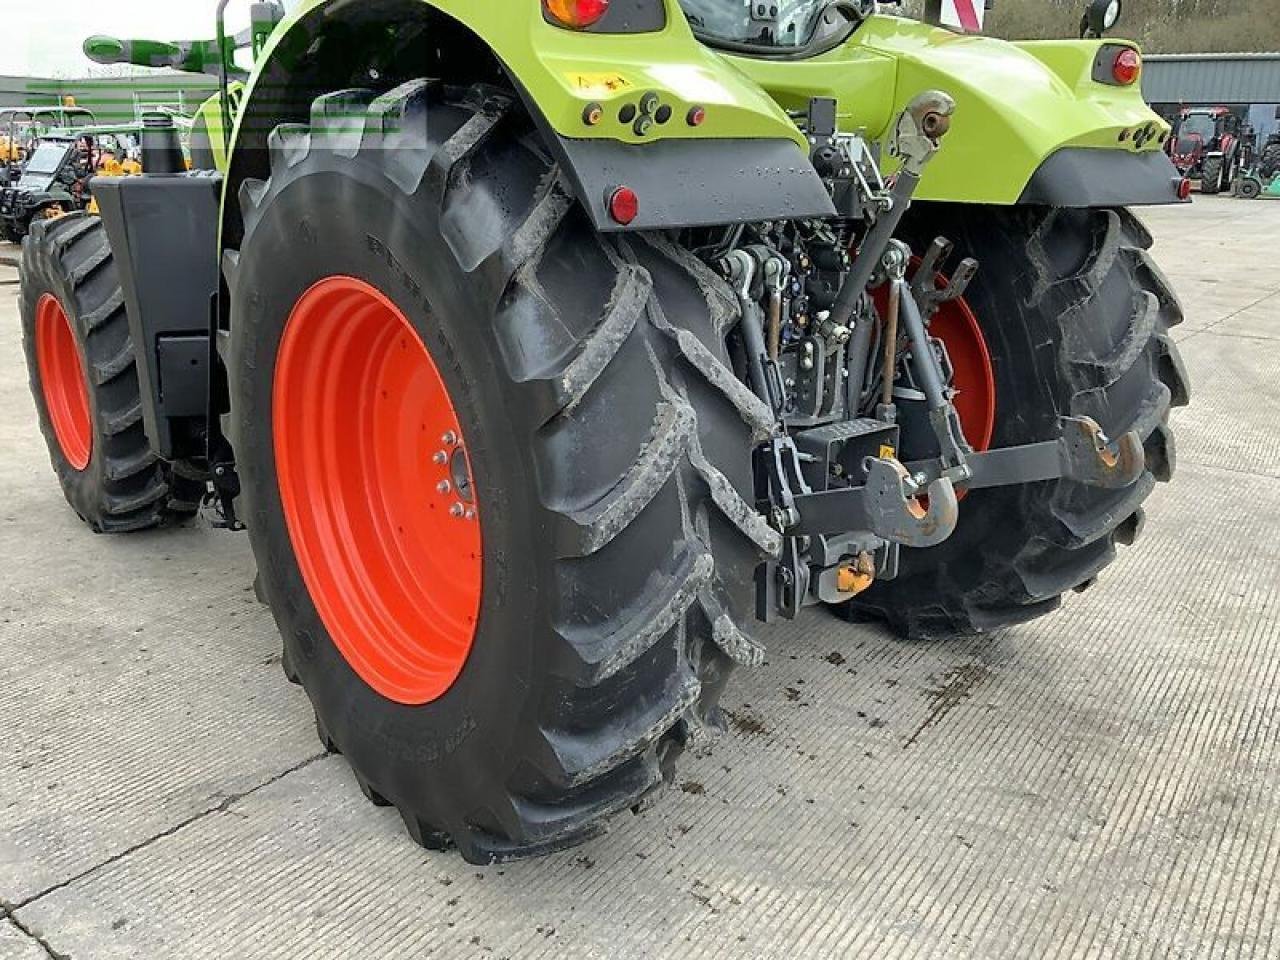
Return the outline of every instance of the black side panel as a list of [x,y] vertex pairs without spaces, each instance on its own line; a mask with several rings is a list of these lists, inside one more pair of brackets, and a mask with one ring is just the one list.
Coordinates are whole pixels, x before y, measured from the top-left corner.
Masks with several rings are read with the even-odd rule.
[[1179,203],[1176,187],[1182,178],[1167,155],[1160,150],[1136,154],[1120,150],[1069,147],[1060,149],[1043,162],[1027,184],[1017,203],[1076,208],[1089,208]]
[[835,216],[835,208],[821,179],[796,144],[789,140],[743,139],[667,140],[637,146],[602,140],[577,140],[555,137],[565,165],[598,230],[608,232],[625,229],[609,217],[607,199],[618,186],[626,185],[635,191],[639,199],[639,215],[625,230],[671,229],[785,218],[822,218]]
[[[208,397],[208,363],[190,364],[190,358],[200,352],[195,340],[201,340],[207,357],[211,300],[218,288],[217,237],[222,177],[216,174],[97,178],[91,183],[120,273],[131,338],[135,346],[145,431],[153,449],[164,459],[204,455],[204,450],[174,449],[190,433],[173,429],[178,419],[206,416],[203,408],[193,411],[193,395]],[[191,373],[180,379],[178,371],[185,367]],[[167,369],[161,374],[162,358]]]

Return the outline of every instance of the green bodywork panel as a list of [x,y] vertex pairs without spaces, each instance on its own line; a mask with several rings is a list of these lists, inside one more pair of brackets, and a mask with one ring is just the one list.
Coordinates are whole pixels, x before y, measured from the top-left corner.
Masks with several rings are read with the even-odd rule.
[[[807,156],[807,142],[788,112],[803,112],[811,96],[835,97],[843,131],[863,131],[868,140],[884,142],[898,113],[915,94],[934,87],[951,95],[958,102],[952,128],[916,193],[918,198],[976,203],[1014,204],[1038,166],[1062,147],[1157,151],[1169,127],[1144,104],[1139,85],[1115,87],[1090,79],[1099,46],[1115,40],[1009,42],[978,36],[963,36],[913,20],[877,15],[864,22],[841,47],[807,60],[761,59],[721,54],[696,40],[676,0],[667,0],[667,26],[658,32],[624,35],[572,32],[547,23],[538,0],[421,0],[465,25],[484,40],[541,110],[548,125],[563,137],[639,144],[674,138],[787,138],[798,144],[797,163]],[[310,30],[329,0],[306,0],[271,34],[244,94],[255,97],[264,66],[288,39],[291,49],[307,48],[291,32]],[[672,110],[671,119],[641,135],[618,117],[620,109],[652,91]],[[704,107],[707,120],[696,129],[684,120],[692,107]],[[216,101],[201,108],[212,133],[219,128]],[[590,126],[583,117],[592,103],[603,106],[603,120]],[[1130,133],[1139,127],[1146,131],[1137,148]]]
[[[214,158],[216,169],[225,173],[229,166],[230,154],[228,148],[228,138],[224,129],[223,113],[220,94],[216,94],[200,105],[195,114],[195,123],[206,131],[209,139],[209,145]],[[245,90],[245,85],[237,80],[227,85],[233,119],[236,114]]]
[[[645,143],[661,138],[790,138],[802,146],[805,140],[781,108],[757,85],[695,39],[676,0],[667,0],[667,28],[656,32],[628,35],[610,35],[569,31],[545,22],[539,0],[422,0],[426,4],[456,19],[481,37],[536,102],[550,126],[566,137],[607,138],[629,143]],[[621,107],[654,90],[673,108],[673,120],[640,137],[617,117]],[[310,13],[331,0],[306,0],[276,31],[263,53],[270,58],[291,28],[305,30]],[[604,106],[604,121],[590,128],[583,121],[584,109],[594,102]],[[692,106],[706,107],[707,123],[695,129],[683,121]],[[248,97],[253,97],[260,70],[251,79]]]
[[[867,138],[883,142],[902,107],[917,93],[934,87],[951,95],[957,103],[953,124],[942,148],[927,169],[915,197],[922,199],[1008,204],[1016,202],[1031,175],[1050,154],[1063,147],[1134,150],[1132,137],[1119,135],[1145,126],[1156,135],[1145,138],[1143,149],[1156,152],[1170,127],[1145,104],[1138,84],[1123,88],[1095,82],[1090,75],[1099,46],[1112,40],[1009,42],[978,36],[965,36],[910,20],[876,15],[861,27],[846,44],[820,57],[798,62],[734,58],[729,61],[788,109],[803,110],[811,96],[835,97],[842,130],[865,129]],[[893,164],[886,158],[885,169],[892,172]]]

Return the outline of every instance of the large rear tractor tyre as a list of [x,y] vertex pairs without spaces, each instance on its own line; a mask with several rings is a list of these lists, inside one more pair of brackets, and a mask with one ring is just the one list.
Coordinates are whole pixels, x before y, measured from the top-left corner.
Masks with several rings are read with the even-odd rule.
[[285,673],[303,685],[315,709],[322,742],[344,754],[368,798],[397,806],[414,840],[434,849],[452,845],[478,864],[560,849],[595,835],[609,815],[634,807],[671,776],[677,754],[720,728],[717,698],[734,663],[758,663],[762,652],[748,636],[753,568],[780,543],[753,509],[749,451],[768,414],[731,373],[724,340],[738,313],[723,284],[694,258],[657,237],[607,238],[596,233],[513,99],[496,89],[458,90],[423,80],[380,96],[354,89],[319,98],[306,125],[280,126],[270,138],[270,180],[244,182],[240,195],[246,233],[225,264],[232,297],[232,434],[243,484],[243,505],[265,597],[283,634]]
[[[1059,416],[1089,416],[1113,438],[1134,429],[1145,439],[1146,471],[1135,484],[1123,490],[1100,490],[1064,480],[974,491],[961,501],[958,527],[950,539],[933,549],[903,550],[900,577],[873,586],[847,612],[886,619],[902,636],[934,639],[983,632],[1038,617],[1058,607],[1063,593],[1086,586],[1115,556],[1115,543],[1132,543],[1144,524],[1141,505],[1158,481],[1168,481],[1174,467],[1174,442],[1167,422],[1170,406],[1188,403],[1189,381],[1168,330],[1183,319],[1178,301],[1148,253],[1152,238],[1127,210],[1006,209],[920,203],[911,213],[905,229],[917,250],[940,234],[956,242],[956,257],[978,257],[982,266],[965,295],[987,343],[995,385],[994,449],[1055,438]],[[903,456],[913,457],[905,436]]]
[[1202,164],[1200,183],[1200,193],[1207,195],[1214,195],[1220,193],[1223,187],[1224,162],[1222,156],[1206,157]]
[[30,384],[52,463],[68,503],[97,533],[135,532],[196,513],[206,484],[195,474],[178,472],[155,456],[143,429],[140,388],[121,286],[103,225],[97,217],[78,212],[55,220],[38,220],[24,246],[21,276],[21,315]]

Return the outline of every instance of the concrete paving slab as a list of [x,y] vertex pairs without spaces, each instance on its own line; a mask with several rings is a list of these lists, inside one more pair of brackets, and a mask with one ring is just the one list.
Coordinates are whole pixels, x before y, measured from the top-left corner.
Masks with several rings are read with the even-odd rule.
[[0,923],[0,960],[48,960],[48,955],[42,946],[7,919],[2,919]]
[[1226,335],[1273,340],[1280,339],[1280,294],[1273,294],[1231,315],[1212,328],[1212,332],[1222,335]]
[[974,643],[910,644],[818,614],[768,633],[770,664],[739,679],[726,699],[738,731],[711,756],[686,765],[678,787],[655,809],[620,821],[605,839],[554,858],[481,871],[405,843],[396,815],[369,807],[337,756],[319,761],[17,912],[21,921],[76,957],[172,956],[194,943],[213,956],[336,956],[702,957],[1171,956],[1270,957],[1280,905],[1269,881],[1280,867],[1280,834],[1270,792],[1280,780],[1280,759],[1274,747],[1280,652],[1280,545],[1232,538],[1228,510],[1240,501],[1280,501],[1280,481],[1189,467],[1182,484],[1159,493],[1145,549],[1125,552],[1110,575],[1055,618]]
[[1154,254],[1166,271],[1176,275],[1176,287],[1186,310],[1186,321],[1173,331],[1174,339],[1180,342],[1198,332],[1223,322],[1238,312],[1261,303],[1280,290],[1280,272],[1274,268],[1274,258],[1266,255],[1274,249],[1277,225],[1280,221],[1280,203],[1249,202],[1225,196],[1198,197],[1188,206],[1159,207],[1142,210],[1139,215],[1156,237]]
[[[605,838],[555,858],[481,871],[409,844],[395,814],[368,806],[339,757],[316,758],[307,701],[279,677],[276,631],[248,590],[252,570],[245,539],[200,528],[127,538],[93,538],[68,515],[50,472],[22,371],[12,290],[0,285],[0,649],[0,713],[7,763],[0,784],[0,898],[55,951],[75,958],[154,957],[1032,957],[1273,958],[1280,954],[1280,748],[1277,739],[1280,657],[1280,523],[1263,506],[1280,502],[1276,346],[1229,325],[1248,314],[1251,290],[1238,283],[1221,303],[1222,315],[1183,340],[1197,405],[1174,414],[1181,462],[1177,481],[1151,497],[1146,537],[1056,616],[979,641],[907,645],[870,626],[849,626],[816,611],[766,634],[769,664],[739,676],[725,698],[735,729],[714,754],[688,762],[676,787],[651,811],[618,820]],[[1148,214],[1161,261],[1178,287],[1205,276],[1204,265],[1251,257],[1255,275],[1267,246],[1245,244],[1242,234],[1280,233],[1280,206],[1220,199]]]
[[1280,411],[1280,339],[1260,339],[1220,334],[1217,327],[1180,345],[1192,383],[1192,405],[1174,412],[1174,429],[1180,461],[1187,461],[1280,476],[1280,427],[1276,416]]
[[0,352],[6,373],[0,380],[0,472],[0,555],[5,558],[4,586],[0,591],[0,716],[4,716],[5,774],[0,780],[0,898],[16,904],[216,805],[316,752],[314,736],[295,721],[305,699],[281,678],[272,621],[251,591],[252,566],[244,539],[206,528],[164,531],[123,538],[96,537],[68,510],[49,464],[26,381],[13,288],[0,286]]
[[1277,291],[1275,287],[1252,284],[1223,285],[1217,282],[1200,282],[1192,281],[1179,284],[1179,293],[1188,318],[1172,330],[1173,341],[1180,343],[1204,331],[1215,329],[1222,324],[1230,322],[1240,314],[1257,308],[1275,297]]

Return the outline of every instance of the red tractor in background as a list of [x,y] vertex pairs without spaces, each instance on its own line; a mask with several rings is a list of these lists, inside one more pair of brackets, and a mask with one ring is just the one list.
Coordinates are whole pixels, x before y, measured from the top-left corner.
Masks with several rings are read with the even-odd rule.
[[1229,190],[1251,146],[1252,132],[1244,123],[1240,114],[1225,105],[1183,108],[1176,123],[1173,135],[1168,139],[1168,150],[1175,165],[1184,176],[1199,180],[1201,194],[1215,194]]

